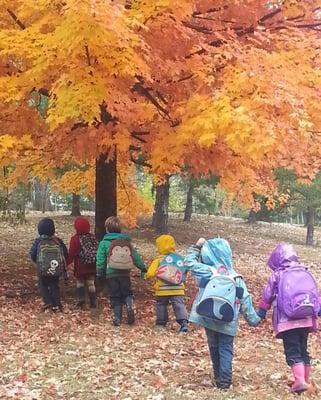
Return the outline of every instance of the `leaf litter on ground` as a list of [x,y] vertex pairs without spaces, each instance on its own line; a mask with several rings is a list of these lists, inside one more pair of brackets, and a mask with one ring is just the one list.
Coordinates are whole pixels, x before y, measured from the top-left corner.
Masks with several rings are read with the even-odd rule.
[[[1,318],[0,323],[0,399],[47,400],[112,400],[116,400],[227,399],[243,400],[266,399],[292,399],[297,398],[289,392],[288,383],[291,379],[283,354],[282,343],[274,339],[270,319],[257,328],[249,328],[241,317],[238,336],[235,341],[234,372],[233,388],[226,392],[219,391],[211,385],[212,370],[204,333],[202,329],[191,324],[188,335],[178,335],[178,327],[170,309],[170,322],[165,329],[156,329],[154,310],[155,304],[150,283],[140,279],[138,273],[134,273],[133,282],[137,316],[135,325],[131,327],[124,324],[119,328],[112,326],[110,306],[104,295],[100,293],[98,310],[94,312],[88,310],[78,311],[75,307],[75,296],[73,279],[66,287],[62,286],[62,293],[65,309],[63,314],[40,313],[41,301],[37,293],[37,281],[34,267],[29,259],[28,253],[36,232],[36,226],[41,216],[36,214],[28,218],[29,222],[22,226],[3,226],[0,235],[0,268],[1,272],[0,293]],[[179,251],[184,254],[187,248],[201,236],[208,238],[218,236],[223,237],[231,242],[236,267],[246,281],[256,305],[269,273],[266,262],[269,253],[278,242],[287,240],[293,243],[302,260],[310,265],[320,284],[319,247],[308,248],[303,245],[305,232],[303,227],[278,224],[259,224],[252,226],[240,220],[216,217],[194,216],[192,222],[187,224],[174,217],[170,224],[170,231],[176,238]],[[156,255],[154,243],[155,235],[146,221],[141,221],[141,228],[130,231],[141,254],[148,264]],[[310,338],[310,351],[313,358],[313,368],[314,392],[300,397],[319,399],[318,383],[321,377],[320,332]],[[73,219],[65,215],[54,215],[59,236],[67,243],[72,232]],[[188,277],[186,301],[189,310],[197,290],[193,277]],[[318,241],[321,232],[317,229],[316,234]]]

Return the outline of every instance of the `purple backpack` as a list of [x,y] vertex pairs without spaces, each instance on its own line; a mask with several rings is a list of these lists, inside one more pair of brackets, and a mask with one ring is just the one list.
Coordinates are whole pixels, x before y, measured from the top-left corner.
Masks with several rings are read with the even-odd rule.
[[313,276],[306,268],[298,266],[294,266],[286,269],[280,274],[280,278],[278,284],[278,296],[277,300],[278,308],[290,319],[301,319],[301,318],[317,316],[320,308],[319,299],[319,293],[317,284]]

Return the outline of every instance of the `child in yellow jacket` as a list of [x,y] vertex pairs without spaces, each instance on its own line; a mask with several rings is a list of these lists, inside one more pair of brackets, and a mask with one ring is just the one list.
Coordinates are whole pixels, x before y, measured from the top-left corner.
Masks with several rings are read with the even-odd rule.
[[[175,252],[176,247],[174,238],[170,235],[162,235],[156,239],[156,245],[159,255],[151,264],[146,275],[146,279],[155,278],[154,286],[156,299],[156,325],[161,326],[166,326],[168,319],[168,304],[171,303],[176,319],[180,326],[179,332],[188,332],[188,317],[186,308],[184,303],[185,287],[185,271],[183,267],[183,259]],[[166,280],[159,278],[159,267],[163,265],[174,265],[176,262],[177,264],[173,269],[179,276],[176,283],[170,283]]]

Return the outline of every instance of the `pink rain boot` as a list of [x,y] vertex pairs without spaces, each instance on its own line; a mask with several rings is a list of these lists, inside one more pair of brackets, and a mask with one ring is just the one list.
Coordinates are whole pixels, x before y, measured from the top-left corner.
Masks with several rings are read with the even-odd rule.
[[302,363],[298,363],[291,366],[292,372],[295,380],[294,383],[291,388],[291,391],[299,394],[307,390],[308,386],[306,381],[305,378],[305,365]]
[[305,364],[305,380],[307,384],[308,384],[312,383],[310,381],[311,365]]

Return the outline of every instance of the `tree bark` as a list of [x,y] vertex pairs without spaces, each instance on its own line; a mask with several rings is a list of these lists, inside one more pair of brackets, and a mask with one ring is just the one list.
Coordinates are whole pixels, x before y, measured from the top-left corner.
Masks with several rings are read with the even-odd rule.
[[95,208],[95,233],[98,240],[101,240],[105,233],[105,221],[108,217],[117,215],[117,161],[115,156],[113,160],[107,161],[107,154],[105,153],[100,155],[98,159],[96,159],[96,176],[95,191],[96,195]]
[[169,196],[169,187],[170,189],[169,177],[166,176],[165,183],[161,185],[156,187],[156,195],[152,225],[155,229],[156,233],[168,233],[168,218]]
[[191,181],[190,180],[189,187],[187,193],[186,204],[184,214],[184,220],[185,222],[189,222],[191,219],[193,212],[193,194],[195,186],[193,182]]
[[312,207],[308,207],[307,214],[307,226],[306,245],[312,246],[314,243],[314,225],[315,209]]
[[81,216],[80,203],[80,195],[78,194],[73,193],[72,196],[72,205],[71,216],[78,217],[76,216]]

